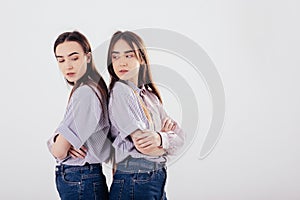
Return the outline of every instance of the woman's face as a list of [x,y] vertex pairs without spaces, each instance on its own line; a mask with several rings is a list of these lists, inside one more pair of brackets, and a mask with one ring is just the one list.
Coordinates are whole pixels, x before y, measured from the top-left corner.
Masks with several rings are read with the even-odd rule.
[[58,45],[55,52],[59,67],[63,75],[69,82],[73,82],[76,83],[76,81],[80,79],[85,73],[87,69],[87,65],[89,54],[84,53],[83,49],[79,43],[72,41],[67,41]]
[[[135,54],[135,50],[130,47],[127,42],[121,39],[115,43],[115,44],[112,49],[112,56],[111,54],[112,59],[112,63],[115,74],[117,75],[119,79],[124,80],[128,80],[132,82],[137,86],[139,69],[141,63],[139,58],[137,58]],[[135,45],[134,44],[135,49],[137,49]]]

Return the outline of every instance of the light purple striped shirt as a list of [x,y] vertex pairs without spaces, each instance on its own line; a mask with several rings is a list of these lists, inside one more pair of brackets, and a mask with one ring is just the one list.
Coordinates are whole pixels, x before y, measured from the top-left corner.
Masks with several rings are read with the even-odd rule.
[[68,104],[66,112],[63,119],[52,137],[47,142],[49,150],[51,149],[55,135],[59,134],[63,135],[74,148],[77,149],[84,145],[88,149],[86,157],[84,159],[78,158],[75,159],[69,156],[63,160],[57,160],[57,164],[76,165],[83,166],[86,162],[91,164],[96,163],[101,163],[107,161],[110,155],[111,149],[111,143],[107,137],[110,128],[106,104],[104,102],[104,110],[102,109],[101,104],[95,92],[96,90],[99,97],[101,98],[101,96],[96,88],[86,85],[82,85],[75,90],[72,95]]
[[[130,81],[117,81],[110,93],[109,106],[109,116],[111,123],[111,133],[114,140],[113,144],[115,151],[116,163],[120,162],[130,155],[135,158],[144,158],[151,161],[158,162],[165,162],[172,156],[176,155],[176,154],[184,144],[185,137],[184,133],[177,123],[175,131],[164,132],[160,132],[164,118],[168,117],[162,105],[154,94],[146,90],[145,88],[141,89],[136,86]],[[153,126],[152,130],[159,131],[162,138],[162,146],[166,153],[162,156],[157,156],[157,157],[145,155],[137,151],[130,137],[131,133],[139,129],[140,130],[151,129],[145,114],[139,102],[139,100],[133,90],[135,90],[138,94],[143,93],[142,98],[153,120]]]

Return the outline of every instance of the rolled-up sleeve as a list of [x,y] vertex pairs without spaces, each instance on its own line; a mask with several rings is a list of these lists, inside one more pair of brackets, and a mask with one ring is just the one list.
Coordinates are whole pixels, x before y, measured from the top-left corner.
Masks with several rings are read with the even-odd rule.
[[52,147],[54,143],[54,139],[57,134],[52,135],[49,139],[48,138],[47,145],[49,152],[51,152]]
[[95,93],[89,86],[85,85],[76,89],[71,98],[69,102],[67,110],[64,118],[55,132],[60,134],[64,136],[68,141],[73,146],[78,150],[86,141],[97,129],[98,123],[102,113],[101,105]]
[[116,133],[111,133],[115,136],[113,145],[119,149],[123,151],[129,150],[134,147],[133,143],[128,140],[128,136],[132,133],[137,130],[143,130],[147,127],[143,119],[143,115],[135,97],[133,92],[129,87],[122,83],[116,83],[110,96],[109,110],[109,114],[110,120],[116,131],[113,131]]

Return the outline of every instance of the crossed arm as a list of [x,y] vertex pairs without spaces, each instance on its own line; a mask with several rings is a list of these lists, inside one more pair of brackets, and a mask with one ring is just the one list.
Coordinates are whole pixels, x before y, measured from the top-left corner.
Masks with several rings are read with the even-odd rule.
[[[154,131],[149,130],[145,129],[147,130],[137,130],[130,134],[131,139],[132,138],[134,145],[138,151],[146,155],[155,156],[159,156],[165,154],[165,150],[161,147],[162,141],[162,139],[159,133]],[[75,149],[70,145],[69,149],[68,150],[69,154],[74,158],[84,158],[86,154],[87,149],[83,146],[79,149]],[[162,123],[162,127],[161,132],[175,131],[176,125],[170,118],[166,117],[163,121]]]
[[60,160],[62,160],[68,156],[69,155],[70,155],[74,158],[84,158],[86,155],[87,148],[83,146],[79,149],[76,149],[67,141],[63,135],[59,134],[57,134],[54,139],[54,142],[51,148],[51,152],[54,157]]
[[[60,160],[62,160],[69,155],[74,156],[80,158],[84,158],[86,154],[86,148],[82,146],[87,139],[95,132],[100,116],[98,113],[102,113],[100,103],[94,91],[88,86],[84,85],[76,89],[71,98],[68,104],[68,108],[64,117],[64,118],[56,131],[56,135],[49,140],[48,146],[53,156]],[[76,155],[73,154],[74,145],[76,148]],[[93,113],[97,113],[96,115]]]
[[[146,155],[154,156],[158,156],[162,155],[166,152],[165,151],[162,147],[162,140],[161,136],[158,132],[149,130],[145,130],[141,131],[142,130],[136,130],[136,131],[130,134],[130,135],[137,150],[142,153]],[[174,131],[176,127],[176,124],[169,118],[165,118],[162,124],[162,128],[161,132],[163,132]]]

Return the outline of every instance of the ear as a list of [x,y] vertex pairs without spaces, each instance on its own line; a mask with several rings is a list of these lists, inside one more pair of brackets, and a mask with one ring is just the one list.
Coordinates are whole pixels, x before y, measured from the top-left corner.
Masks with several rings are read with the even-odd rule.
[[87,63],[90,63],[92,58],[92,56],[91,52],[90,52],[86,54],[87,58]]

